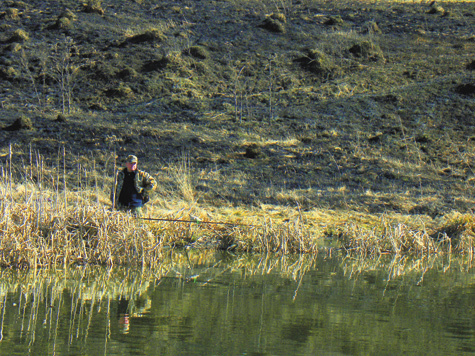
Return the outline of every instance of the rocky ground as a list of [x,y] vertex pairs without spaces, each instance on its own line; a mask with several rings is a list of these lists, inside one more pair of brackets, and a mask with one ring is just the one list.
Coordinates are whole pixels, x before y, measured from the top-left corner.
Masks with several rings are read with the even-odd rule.
[[436,217],[453,210],[470,212],[474,203],[475,73],[475,2],[434,2],[269,0],[137,1],[31,1],[3,1],[0,10],[0,97],[2,108],[0,139],[0,160],[6,168],[11,149],[15,174],[21,166],[36,165],[40,156],[51,165],[64,165],[72,185],[93,184],[97,180],[77,178],[95,170],[100,180],[110,185],[114,162],[133,152],[140,158],[140,167],[155,175],[160,183],[159,193],[166,197],[173,191],[199,204],[222,206],[299,206],[303,209],[342,209],[368,213],[395,213]]

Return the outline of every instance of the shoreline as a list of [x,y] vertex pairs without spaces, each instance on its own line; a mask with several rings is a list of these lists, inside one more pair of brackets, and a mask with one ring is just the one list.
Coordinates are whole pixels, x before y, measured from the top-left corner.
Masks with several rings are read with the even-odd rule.
[[[145,212],[144,219],[133,218],[130,214],[110,210],[110,206],[92,192],[84,192],[83,196],[73,191],[52,191],[32,184],[27,189],[23,185],[9,184],[0,186],[2,197],[0,208],[3,217],[1,223],[0,266],[12,268],[38,268],[89,264],[94,265],[114,266],[123,265],[149,267],[157,266],[161,263],[163,254],[172,249],[220,250],[235,253],[248,253],[286,255],[339,253],[350,257],[375,258],[385,255],[404,256],[420,258],[432,255],[461,255],[473,260],[475,248],[475,217],[471,214],[451,213],[436,220],[419,216],[388,214],[365,214],[360,212],[317,209],[302,211],[298,208],[265,205],[260,208],[223,208],[175,202],[175,210],[160,207],[156,197]],[[152,220],[158,217],[167,221]],[[13,197],[8,191],[17,193]]]

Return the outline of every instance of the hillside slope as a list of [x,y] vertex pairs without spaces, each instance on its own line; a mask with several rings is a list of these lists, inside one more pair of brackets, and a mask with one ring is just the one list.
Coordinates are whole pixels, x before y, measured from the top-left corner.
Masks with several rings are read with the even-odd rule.
[[270,204],[330,209],[347,209],[371,213],[390,212],[439,216],[451,210],[470,211],[474,203],[475,73],[475,3],[454,1],[431,4],[423,2],[273,0],[133,1],[31,1],[4,1],[1,6],[0,93],[2,108],[0,146],[1,161],[6,163],[11,146],[16,165],[33,163],[31,152],[36,152],[52,165],[59,161],[64,147],[66,166],[72,185],[81,170],[98,170],[105,187],[111,182],[115,154],[120,160],[131,152],[139,156],[141,167],[156,175],[165,198],[170,190],[180,190],[177,174],[189,178],[189,195],[182,191],[183,197],[205,204],[229,206]]

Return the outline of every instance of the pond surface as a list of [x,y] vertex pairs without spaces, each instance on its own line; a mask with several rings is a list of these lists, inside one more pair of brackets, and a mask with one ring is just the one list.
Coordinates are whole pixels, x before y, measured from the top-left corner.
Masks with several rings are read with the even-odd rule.
[[465,263],[436,260],[409,261],[403,258],[395,259],[362,261],[328,256],[280,258],[260,256],[231,256],[208,252],[183,254],[171,253],[162,269],[151,271],[82,267],[65,270],[26,272],[7,270],[0,271],[0,300],[1,304],[0,355],[297,355],[475,355],[475,270]]

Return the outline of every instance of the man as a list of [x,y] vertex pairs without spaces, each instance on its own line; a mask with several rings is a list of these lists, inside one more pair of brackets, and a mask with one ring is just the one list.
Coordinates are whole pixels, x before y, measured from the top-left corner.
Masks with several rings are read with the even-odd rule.
[[141,216],[143,206],[149,199],[149,193],[156,189],[156,181],[151,175],[143,171],[137,169],[138,158],[133,155],[129,155],[126,160],[124,169],[118,171],[115,186],[112,190],[111,199],[113,203],[118,210],[129,211],[136,216]]

